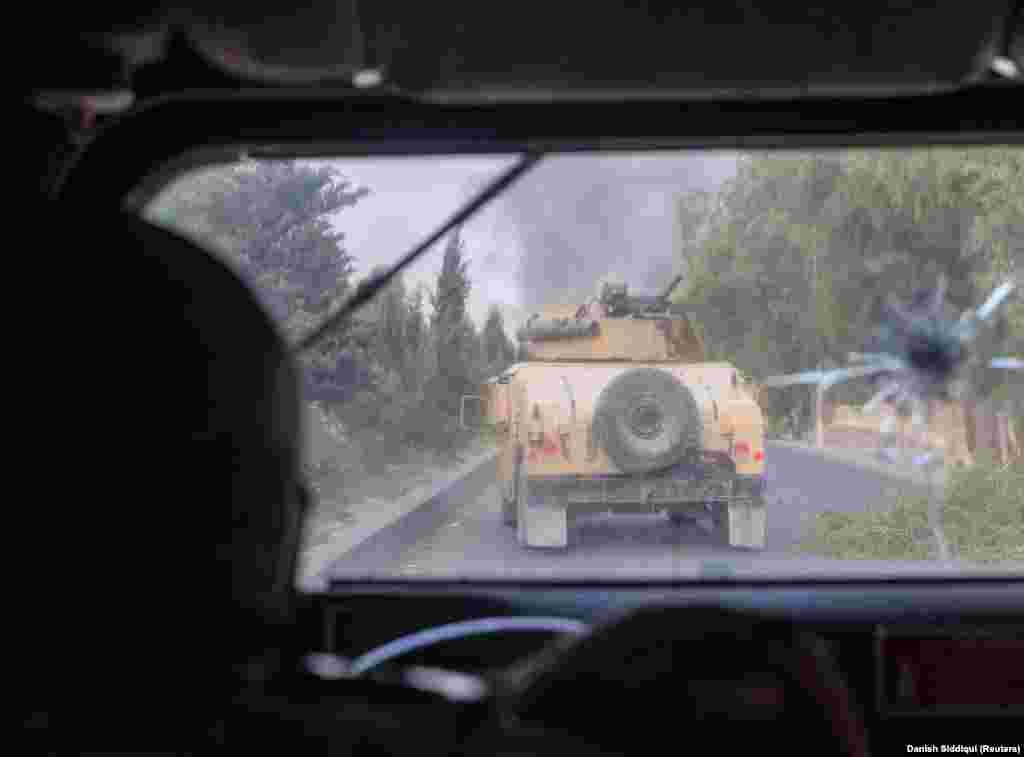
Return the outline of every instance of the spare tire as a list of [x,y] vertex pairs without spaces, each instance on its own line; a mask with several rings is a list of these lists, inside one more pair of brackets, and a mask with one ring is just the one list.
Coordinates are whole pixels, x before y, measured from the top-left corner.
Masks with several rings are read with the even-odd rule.
[[614,464],[624,472],[633,474],[646,473],[669,467],[681,461],[689,451],[700,449],[703,430],[699,407],[691,391],[675,376],[662,369],[646,367],[630,370],[614,378],[599,395],[595,406],[594,429],[597,440]]

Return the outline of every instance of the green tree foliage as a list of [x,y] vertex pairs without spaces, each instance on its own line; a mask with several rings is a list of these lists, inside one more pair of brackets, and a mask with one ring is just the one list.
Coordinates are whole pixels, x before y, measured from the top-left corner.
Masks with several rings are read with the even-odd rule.
[[[737,175],[713,198],[687,195],[679,203],[679,226],[686,283],[676,298],[708,304],[723,316],[700,324],[712,353],[730,360],[757,377],[846,363],[847,352],[864,349],[871,326],[878,321],[885,294],[904,296],[946,274],[952,306],[958,311],[977,304],[1004,276],[1021,270],[1024,235],[1024,151],[1002,148],[966,149],[920,148],[903,151],[887,150],[804,154],[800,153],[749,156],[741,161]],[[1008,308],[1004,329],[1010,352],[1019,353],[1024,335],[1024,309],[1017,301]],[[806,387],[771,393],[773,414],[787,414],[798,399],[809,409]],[[839,393],[847,402],[862,399],[863,386],[853,385]]]
[[422,287],[418,287],[408,296],[405,306],[405,315],[404,330],[407,353],[407,362],[406,377],[407,387],[413,390],[417,390],[422,387],[426,374],[425,354],[428,347],[428,333],[423,311],[425,303],[424,293]]
[[[422,287],[408,293],[402,276],[397,276],[353,317],[342,322],[304,359],[309,381],[329,397],[321,404],[347,430],[368,471],[400,458],[411,445],[450,451],[462,438],[457,424],[462,394],[474,394],[491,365],[506,365],[513,350],[498,316],[479,335],[466,310],[470,286],[464,245],[457,231],[448,241],[434,292],[429,292],[430,320],[425,317],[427,298]],[[336,229],[332,219],[370,193],[368,189],[354,187],[335,168],[296,161],[250,163],[201,171],[173,184],[148,210],[149,218],[188,234],[219,253],[250,283],[287,334],[293,338],[303,334],[330,315],[353,287],[354,261],[344,246],[344,234]],[[369,276],[385,270],[380,265]]]
[[[210,248],[221,253],[255,289],[291,338],[300,335],[329,312],[349,291],[354,261],[343,245],[344,235],[332,226],[331,218],[369,194],[369,189],[355,187],[334,168],[297,161],[271,161],[219,167],[198,172],[172,185],[148,210],[150,218],[196,237]],[[340,354],[352,346],[352,335],[344,327],[322,344],[314,358],[327,367],[334,364]]]
[[[403,419],[417,400],[408,389],[404,374],[408,360],[407,347],[405,342],[406,298],[403,278],[399,273],[357,313],[357,322],[352,331],[365,336],[365,341],[352,340],[343,356],[352,361],[363,380],[357,382],[356,390],[346,400],[332,404],[333,412],[359,434],[364,447],[373,447],[372,462],[383,463],[400,447]],[[379,264],[369,272],[368,278],[376,277],[386,269]]]
[[500,309],[496,306],[492,306],[489,310],[487,318],[483,328],[482,337],[484,372],[485,376],[493,376],[505,369],[512,363],[515,357],[515,348],[505,331],[503,319]]
[[390,370],[404,378],[408,367],[409,347],[406,337],[406,330],[408,315],[408,302],[402,275],[398,274],[379,295],[379,304],[380,314],[377,326],[378,342],[378,352],[383,363]]
[[468,323],[467,302],[471,287],[467,272],[468,260],[464,259],[464,245],[457,230],[450,238],[446,247],[435,290],[431,294],[432,317],[431,322],[437,358],[437,369],[431,384],[431,397],[445,414],[454,417],[458,415],[461,395],[475,393],[474,378],[474,364],[475,336]]

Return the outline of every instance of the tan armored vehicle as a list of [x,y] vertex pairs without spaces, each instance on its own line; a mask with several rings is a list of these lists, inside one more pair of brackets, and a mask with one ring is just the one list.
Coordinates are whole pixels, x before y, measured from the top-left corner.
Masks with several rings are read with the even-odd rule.
[[527,358],[486,383],[481,391],[485,415],[499,431],[498,474],[504,523],[516,527],[520,544],[532,547],[568,547],[574,515],[590,512],[665,513],[675,523],[710,514],[718,543],[739,547],[763,548],[765,537],[764,466],[764,423],[761,409],[731,363],[705,361],[704,345],[692,328],[686,308],[668,304],[668,295],[680,278],[660,297],[630,297],[625,285],[606,284],[595,302],[580,306],[551,306],[533,315],[518,334]]

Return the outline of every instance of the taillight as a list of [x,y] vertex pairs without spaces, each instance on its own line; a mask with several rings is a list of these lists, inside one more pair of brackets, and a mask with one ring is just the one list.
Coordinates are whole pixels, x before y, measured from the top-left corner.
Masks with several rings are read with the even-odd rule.
[[751,450],[749,443],[744,441],[739,441],[734,444],[734,454],[737,456],[746,456],[750,454]]
[[761,450],[759,450],[755,452],[754,456],[754,460],[757,461],[763,461],[764,457],[764,452]]

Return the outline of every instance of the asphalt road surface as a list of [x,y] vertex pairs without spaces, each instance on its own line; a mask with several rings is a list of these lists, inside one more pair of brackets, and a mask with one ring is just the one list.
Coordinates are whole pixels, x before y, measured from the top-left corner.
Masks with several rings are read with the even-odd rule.
[[[494,463],[489,462],[415,514],[356,547],[334,563],[329,573],[340,579],[399,577],[454,578],[574,578],[689,577],[734,572],[737,565],[759,566],[771,573],[773,561],[783,561],[789,573],[794,562],[790,551],[805,531],[804,518],[825,510],[852,512],[893,500],[900,490],[914,485],[839,461],[823,458],[812,451],[768,443],[766,454],[768,511],[766,547],[762,553],[713,544],[707,521],[674,527],[665,516],[594,515],[579,518],[572,527],[569,550],[524,549],[516,541],[514,528],[501,524]],[[823,560],[814,558],[800,561],[810,573],[820,570]]]

